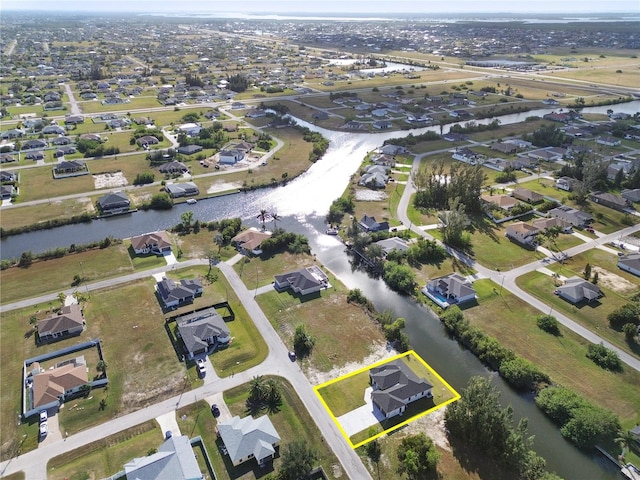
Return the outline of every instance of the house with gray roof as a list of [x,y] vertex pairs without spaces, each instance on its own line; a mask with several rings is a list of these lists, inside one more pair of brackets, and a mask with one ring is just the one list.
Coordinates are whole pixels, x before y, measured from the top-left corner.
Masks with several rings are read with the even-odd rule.
[[377,232],[383,230],[389,230],[389,225],[387,221],[381,222],[377,222],[375,218],[364,214],[358,225],[363,231],[368,232]]
[[57,341],[62,339],[81,334],[85,326],[85,321],[81,307],[77,303],[62,307],[59,313],[54,314],[38,322],[36,326],[39,343],[44,343]]
[[640,277],[640,253],[630,253],[632,254],[627,254],[621,257],[619,257],[617,265],[619,268],[632,274]]
[[192,182],[186,182],[184,183],[167,183],[164,188],[167,193],[173,198],[198,195],[199,191],[198,187]]
[[457,273],[451,274],[428,281],[425,287],[421,291],[428,297],[441,307],[446,308],[452,304],[459,304],[476,299],[476,293],[473,288],[472,283],[463,276]]
[[157,452],[147,456],[135,458],[124,465],[124,469],[106,480],[126,479],[145,480],[201,480],[205,478],[200,469],[189,438],[185,435],[168,437],[158,448]]
[[630,202],[640,202],[640,189],[626,189],[621,192],[621,196]]
[[157,292],[163,304],[164,308],[173,308],[185,303],[192,301],[203,292],[203,287],[200,279],[183,279],[178,283],[171,279],[164,277],[161,281],[157,283]]
[[405,252],[409,250],[409,245],[407,241],[399,237],[395,236],[390,238],[385,239],[375,242],[376,244],[380,246],[385,254],[386,255],[393,250],[397,250],[401,252]]
[[616,210],[623,211],[630,207],[630,202],[625,198],[619,195],[612,194],[607,192],[596,192],[590,195],[590,199],[596,203],[597,203]]
[[384,188],[389,180],[388,171],[389,173],[390,168],[382,165],[370,165],[364,169],[364,172],[358,182],[358,185],[367,187],[372,188]]
[[159,168],[160,173],[169,174],[176,174],[174,173],[182,174],[188,171],[188,167],[184,163],[177,161],[171,161],[161,165]]
[[317,292],[329,286],[328,278],[322,270],[316,266],[311,266],[283,274],[276,275],[274,285],[277,291],[283,291],[289,289],[300,295],[305,295]]
[[183,342],[186,356],[190,359],[192,359],[199,355],[206,354],[217,349],[228,345],[231,339],[229,330],[222,316],[213,307],[177,317],[176,320],[179,334]]
[[114,215],[130,212],[131,203],[125,192],[110,192],[101,197],[97,202],[98,207],[102,215]]
[[568,206],[563,205],[549,211],[548,214],[551,217],[561,218],[560,219],[575,227],[583,227],[592,222],[593,222],[593,217],[589,214]]
[[245,158],[245,151],[238,148],[228,148],[220,151],[218,155],[219,155],[219,163],[229,165],[233,165]]
[[562,298],[574,304],[584,301],[590,302],[600,297],[602,293],[598,287],[592,283],[580,277],[575,276],[567,279],[564,284],[556,289],[556,294]]
[[417,376],[401,358],[378,367],[375,367],[369,370],[370,383],[373,389],[371,395],[372,403],[387,419],[403,413],[409,404],[419,399],[432,397],[432,391],[433,386],[424,379]]
[[217,426],[218,434],[225,446],[232,463],[236,466],[247,461],[255,459],[260,466],[273,459],[280,442],[280,437],[268,416],[265,415],[255,419],[250,416],[242,418],[237,416],[225,421],[219,422]]

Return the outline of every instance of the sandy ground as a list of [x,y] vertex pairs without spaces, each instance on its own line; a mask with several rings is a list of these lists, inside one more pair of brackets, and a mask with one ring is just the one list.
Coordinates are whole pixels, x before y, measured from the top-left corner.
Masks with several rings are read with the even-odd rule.
[[238,182],[218,182],[220,183],[215,183],[210,186],[207,190],[207,194],[222,192],[237,189],[242,187],[242,183]]
[[358,189],[355,193],[355,199],[361,201],[380,201],[384,200],[388,198],[387,194],[382,191],[377,191],[365,189]]
[[128,181],[125,177],[123,172],[116,172],[114,173],[108,173],[104,174],[92,175],[94,180],[94,184],[96,189],[109,188],[119,187],[128,185]]
[[615,291],[621,294],[633,293],[637,290],[637,286],[626,279],[614,273],[596,266],[592,266],[592,275],[596,272],[598,272],[598,284],[604,287]]

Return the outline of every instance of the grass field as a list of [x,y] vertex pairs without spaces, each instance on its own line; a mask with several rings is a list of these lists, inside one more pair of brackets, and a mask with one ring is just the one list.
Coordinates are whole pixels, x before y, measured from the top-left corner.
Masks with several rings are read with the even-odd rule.
[[[278,470],[283,447],[295,440],[303,440],[312,451],[316,452],[319,458],[318,464],[322,465],[329,478],[338,478],[333,467],[340,464],[324,440],[316,425],[293,388],[286,380],[279,377],[272,377],[281,384],[282,398],[282,404],[278,412],[268,415],[281,439],[280,452],[274,461],[274,470]],[[224,469],[220,463],[215,463],[216,472],[221,480],[232,479],[248,479],[259,478],[265,474],[264,469],[259,469],[254,462],[247,462],[247,465],[234,468],[225,455],[224,459]],[[246,384],[224,392],[224,400],[232,414],[244,417],[247,413],[245,403],[249,393],[249,388]],[[336,471],[341,471],[339,465]]]
[[49,220],[67,218],[87,212],[91,214],[97,214],[93,199],[86,197],[77,199],[61,200],[54,200],[48,203],[44,208],[42,204],[38,205],[22,206],[18,208],[11,208],[3,209],[2,214],[2,227],[6,229],[16,228]]
[[[21,299],[49,293],[54,293],[71,288],[75,274],[85,278],[85,283],[103,279],[132,272],[134,268],[127,252],[127,247],[121,244],[111,246],[105,249],[99,249],[66,255],[61,258],[35,262],[28,268],[13,267],[1,272],[2,284],[1,303],[9,303]],[[76,287],[81,291],[83,283]],[[34,282],[33,278],[38,278],[39,282]]]
[[163,433],[155,421],[150,421],[143,424],[133,426],[124,431],[106,438],[86,445],[82,447],[51,459],[47,466],[47,478],[51,480],[78,480],[88,478],[105,478],[122,470],[124,465],[135,457],[146,457],[151,449],[156,449],[163,442]]
[[[505,290],[498,294],[494,283],[488,280],[479,280],[474,283],[480,306],[464,310],[464,315],[475,325],[488,334],[494,336],[503,345],[536,364],[541,370],[550,375],[553,382],[571,388],[585,397],[619,415],[624,426],[631,427],[640,421],[640,398],[637,394],[637,387],[640,383],[640,373],[630,368],[625,368],[622,373],[613,374],[597,366],[585,356],[589,342],[560,325],[561,336],[555,337],[538,328],[535,319],[541,313]],[[538,275],[533,275],[528,278],[521,278],[518,282],[522,287],[532,284],[528,279]],[[553,304],[554,309],[560,306]],[[602,335],[602,328],[598,333]]]

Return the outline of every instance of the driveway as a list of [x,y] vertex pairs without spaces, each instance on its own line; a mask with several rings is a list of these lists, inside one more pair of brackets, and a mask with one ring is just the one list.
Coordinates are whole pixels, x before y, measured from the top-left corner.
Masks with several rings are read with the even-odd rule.
[[368,387],[365,391],[364,395],[365,405],[362,406],[337,418],[338,421],[348,437],[367,429],[372,426],[381,423],[385,418],[379,410],[373,406],[371,396],[372,388]]
[[175,411],[171,411],[157,417],[156,418],[156,422],[157,420],[162,432],[165,436],[167,431],[171,431],[173,436],[177,436],[181,435],[179,427],[176,420]]
[[38,447],[43,446],[62,440],[64,436],[60,429],[57,412],[53,411],[50,409],[47,411],[48,415],[47,423],[48,427],[48,433],[46,437],[39,442]]
[[219,417],[217,418],[217,422],[225,421],[231,419],[233,416],[227,406],[224,400],[223,396],[223,392],[220,392],[209,396],[204,399],[209,405],[210,407],[215,404],[218,406],[220,413]]

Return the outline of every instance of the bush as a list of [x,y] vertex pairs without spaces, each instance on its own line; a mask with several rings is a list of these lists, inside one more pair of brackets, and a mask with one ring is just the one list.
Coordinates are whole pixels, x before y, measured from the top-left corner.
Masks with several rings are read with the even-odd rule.
[[605,369],[613,371],[622,371],[622,363],[618,356],[614,351],[607,348],[602,344],[590,344],[586,356],[599,366]]
[[550,380],[548,376],[539,371],[535,365],[527,360],[519,357],[512,360],[502,362],[499,369],[500,375],[511,385],[520,390],[530,390],[535,389],[541,383],[548,383]]
[[164,193],[160,193],[153,195],[151,200],[149,204],[149,208],[157,210],[167,210],[172,208],[173,204],[171,199],[168,194]]
[[554,316],[550,315],[541,315],[536,318],[536,322],[538,327],[542,330],[555,336],[560,336],[559,324],[557,320]]
[[143,173],[137,174],[133,182],[134,185],[138,185],[149,184],[153,183],[155,178],[154,174],[149,172],[147,172]]

